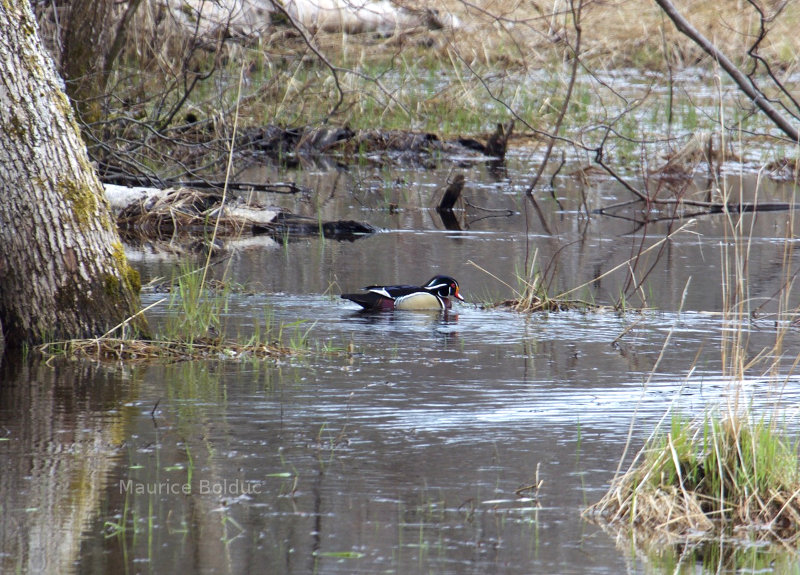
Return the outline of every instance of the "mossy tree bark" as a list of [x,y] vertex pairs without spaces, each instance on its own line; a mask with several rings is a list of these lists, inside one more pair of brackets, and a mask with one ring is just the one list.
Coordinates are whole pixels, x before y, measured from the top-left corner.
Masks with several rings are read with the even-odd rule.
[[[128,264],[101,185],[90,163],[69,103],[60,86],[53,66],[38,37],[36,23],[28,0],[6,0],[0,6],[0,58],[4,69],[0,77],[0,182],[3,192],[0,202],[0,319],[8,348],[54,340],[93,337],[104,333],[135,314],[139,308],[139,276]],[[136,328],[145,328],[144,320],[137,320]]]

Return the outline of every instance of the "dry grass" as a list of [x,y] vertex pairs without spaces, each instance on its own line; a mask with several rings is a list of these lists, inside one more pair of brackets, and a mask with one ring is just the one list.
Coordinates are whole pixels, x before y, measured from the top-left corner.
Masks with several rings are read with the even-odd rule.
[[800,473],[798,467],[797,445],[789,442],[783,432],[770,423],[752,421],[749,413],[721,417],[710,416],[697,423],[675,417],[671,430],[650,440],[626,473],[616,478],[605,496],[585,511],[585,516],[615,529],[634,530],[638,538],[661,542],[698,541],[728,536],[749,540],[794,541],[800,538]]
[[[229,39],[211,35],[195,38],[178,13],[165,11],[162,3],[143,1],[129,30],[128,41],[115,66],[108,85],[107,119],[84,127],[92,158],[115,169],[102,177],[111,182],[116,174],[163,181],[219,175],[224,162],[234,106],[239,106],[242,130],[274,124],[293,127],[324,124],[362,129],[428,131],[443,137],[483,135],[510,118],[510,109],[527,123],[515,138],[530,137],[529,127],[548,133],[560,105],[567,80],[563,64],[572,60],[576,31],[569,1],[525,2],[506,0],[475,2],[448,0],[429,2],[399,1],[412,9],[432,9],[455,15],[460,25],[452,29],[412,28],[393,35],[328,33],[310,34],[313,51],[298,32],[284,23],[268,26],[258,37]],[[582,73],[590,75],[623,68],[675,71],[687,66],[715,66],[695,45],[678,33],[654,3],[629,0],[609,1],[587,0],[580,11]],[[683,0],[677,3],[683,14],[737,63],[753,64],[745,50],[753,43],[760,21],[748,2],[700,3]],[[791,2],[773,22],[760,50],[781,79],[795,70],[800,52],[800,36],[794,33],[800,23],[800,6]],[[624,106],[600,87],[584,88],[583,101],[570,110],[569,129],[609,121],[608,117],[581,117],[592,107]],[[49,3],[41,4],[41,33],[53,49],[58,45],[57,23]],[[240,72],[245,80],[241,94],[236,87]]]
[[[480,2],[445,0],[424,3],[407,0],[394,3],[414,9],[430,8],[456,17],[460,25],[452,30],[414,29],[385,39],[370,35],[318,34],[315,38],[323,52],[333,58],[347,50],[351,60],[362,61],[400,54],[399,50],[423,50],[427,58],[436,60],[446,69],[452,67],[454,58],[472,66],[482,66],[496,70],[531,69],[552,65],[571,56],[566,49],[574,36],[573,19],[569,0],[522,2],[515,0],[491,0]],[[581,6],[580,13],[584,47],[580,56],[588,66],[606,69],[632,67],[665,70],[668,64],[677,67],[693,65],[707,58],[703,52],[677,31],[655,3],[638,0],[586,0],[581,3],[574,0],[575,9]],[[675,0],[676,7],[702,33],[735,60],[743,58],[756,37],[759,25],[758,14],[746,2],[704,3],[687,0]],[[795,32],[800,22],[800,6],[790,2],[782,13],[770,23],[768,40],[760,46],[760,55],[784,69],[796,66],[800,48],[800,38]],[[285,34],[278,32],[274,38],[287,47]]]
[[52,357],[62,356],[105,361],[145,362],[164,359],[174,361],[220,359],[267,359],[287,356],[297,351],[277,344],[255,343],[251,344],[210,338],[196,339],[191,342],[177,341],[144,340],[110,337],[93,339],[74,340],[44,344],[38,348],[45,356]]
[[587,302],[567,300],[560,300],[547,298],[543,298],[530,294],[526,294],[525,297],[518,299],[510,299],[488,306],[489,307],[504,307],[518,312],[535,313],[552,311],[550,312],[573,310],[585,310],[591,307]]
[[[587,310],[598,310],[602,307],[585,301],[569,299],[561,296],[552,297],[548,295],[547,289],[542,280],[542,276],[535,270],[535,265],[531,265],[531,271],[527,278],[518,275],[519,289],[516,289],[511,285],[481,266],[470,260],[469,264],[503,284],[515,294],[515,298],[485,304],[484,307],[488,309],[497,308],[507,308],[514,311],[531,313],[553,311],[565,311],[574,309]],[[534,255],[534,264],[537,259]]]
[[310,328],[300,329],[302,322],[287,324],[273,322],[270,310],[266,308],[262,323],[256,321],[252,334],[232,338],[227,336],[224,318],[234,286],[229,282],[208,277],[208,267],[193,268],[187,264],[169,286],[170,298],[162,298],[138,312],[144,314],[168,301],[163,330],[156,339],[142,339],[130,327],[131,317],[100,337],[47,343],[38,347],[38,351],[49,358],[66,356],[104,361],[137,361],[142,362],[158,360],[176,361],[218,359],[232,360],[267,359],[307,352]]
[[[560,52],[558,47],[573,36],[572,21],[567,1],[538,2],[498,1],[481,3],[481,10],[473,5],[452,0],[442,4],[470,28],[480,30],[480,35],[452,34],[452,46],[461,53],[490,64],[500,61],[517,62],[522,65],[539,65]],[[655,3],[638,0],[584,1],[581,17],[584,51],[581,57],[588,63],[609,69],[633,66],[665,70],[665,52],[673,66],[691,65],[707,57],[677,31]],[[735,60],[744,56],[756,37],[759,21],[757,14],[747,2],[728,2],[720,3],[677,0],[675,6],[702,33]],[[800,6],[791,3],[770,25],[768,41],[760,46],[760,55],[785,67],[796,67],[800,46],[800,39],[795,32],[800,22]]]

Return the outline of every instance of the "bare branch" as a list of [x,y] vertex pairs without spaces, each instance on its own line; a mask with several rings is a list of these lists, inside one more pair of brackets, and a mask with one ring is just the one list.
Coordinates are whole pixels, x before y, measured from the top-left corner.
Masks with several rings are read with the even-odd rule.
[[339,80],[338,72],[338,68],[331,63],[315,44],[303,25],[299,23],[283,5],[283,3],[276,0],[271,0],[272,7],[279,13],[286,17],[291,25],[301,36],[308,47],[330,71],[334,81],[337,91],[337,101],[328,112],[328,117],[333,116],[343,103],[344,97],[344,93]]
[[688,37],[709,55],[716,60],[740,88],[773,122],[777,127],[795,142],[800,142],[800,131],[786,118],[780,113],[754,84],[732,61],[704,36],[687,20],[680,14],[670,0],[654,0],[673,22],[678,30]]
[[759,63],[763,66],[774,84],[780,91],[791,103],[796,111],[792,113],[783,102],[779,102],[780,106],[788,113],[797,118],[797,111],[800,111],[800,104],[791,93],[776,76],[769,62],[759,54],[758,50],[760,45],[767,37],[767,32],[766,24],[773,21],[776,16],[782,12],[786,5],[787,1],[785,0],[777,7],[773,15],[769,17],[766,16],[763,10],[757,3],[752,0],[748,0],[749,4],[758,12],[760,18],[759,25],[759,32],[755,41],[748,50],[748,54],[755,62],[753,72],[749,75],[752,83],[755,84],[752,76],[755,72]]
[[[580,20],[583,0],[579,0],[576,8],[574,1],[570,0],[570,7],[576,36],[574,46],[571,47],[573,54],[573,58],[569,81],[563,103],[557,117],[553,130],[554,135],[559,133],[571,101],[572,94],[576,80],[580,61],[579,55],[581,46],[582,31]],[[530,196],[541,178],[551,154],[555,141],[553,138],[549,138],[544,157],[538,168],[536,173],[526,190],[526,194]]]

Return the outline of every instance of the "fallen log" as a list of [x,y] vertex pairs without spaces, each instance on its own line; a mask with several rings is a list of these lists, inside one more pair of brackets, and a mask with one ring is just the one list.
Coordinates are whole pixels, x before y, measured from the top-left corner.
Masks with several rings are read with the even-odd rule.
[[254,202],[234,198],[223,201],[223,196],[220,191],[204,191],[187,188],[156,189],[152,188],[129,188],[106,184],[106,193],[123,239],[138,241],[150,240],[194,242],[206,238],[213,231],[218,239],[239,238],[246,236],[269,235],[278,241],[303,237],[323,236],[331,239],[351,241],[376,232],[375,228],[367,224],[350,220],[323,221],[313,218],[291,214],[278,208],[266,207]]
[[343,0],[284,0],[278,10],[271,0],[231,0],[210,2],[206,0],[167,0],[172,16],[192,34],[197,30],[207,37],[214,38],[221,30],[236,37],[257,38],[270,32],[283,22],[282,14],[288,15],[295,23],[311,33],[319,32],[356,34],[363,33],[375,33],[386,36],[422,29],[435,30],[461,28],[461,23],[455,15],[428,8],[414,9],[401,6],[388,0],[361,1]]
[[361,155],[374,156],[399,162],[424,162],[432,158],[457,158],[461,160],[490,161],[504,158],[513,129],[513,122],[498,125],[496,131],[490,135],[485,144],[475,139],[463,137],[450,140],[441,138],[434,133],[403,130],[352,130],[348,127],[329,127],[300,126],[288,128],[274,125],[269,125],[243,130],[235,146],[240,150],[253,150],[288,165],[292,165],[302,159],[313,159],[326,154]]
[[352,220],[338,220],[322,222],[315,218],[283,212],[279,212],[273,221],[266,224],[260,224],[254,225],[252,231],[254,235],[267,234],[276,238],[297,237],[306,237],[320,235],[328,239],[353,241],[358,238],[375,233],[377,230],[370,225]]

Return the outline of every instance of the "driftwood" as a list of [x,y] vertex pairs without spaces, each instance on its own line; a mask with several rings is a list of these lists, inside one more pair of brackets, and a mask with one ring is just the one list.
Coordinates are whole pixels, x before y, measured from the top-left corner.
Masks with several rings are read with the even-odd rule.
[[124,239],[136,242],[153,240],[194,242],[199,238],[207,238],[212,232],[221,239],[268,235],[280,242],[293,238],[322,235],[327,238],[351,241],[376,232],[375,228],[367,224],[349,220],[324,222],[316,219],[291,214],[279,209],[266,207],[255,202],[238,199],[227,199],[224,203],[222,194],[218,191],[203,191],[185,188],[175,188],[163,190],[148,188],[127,188],[106,185],[106,191],[112,208],[116,214],[120,233]]
[[311,33],[321,32],[354,34],[361,33],[377,33],[385,36],[420,29],[436,30],[446,28],[458,28],[462,25],[454,15],[427,8],[412,9],[401,6],[389,0],[365,1],[354,2],[350,0],[283,0],[277,7],[272,0],[233,0],[211,2],[206,0],[167,0],[173,16],[191,33],[197,28],[204,35],[213,37],[221,31],[240,37],[255,38],[270,32],[281,23],[281,15],[286,14],[299,26]]

